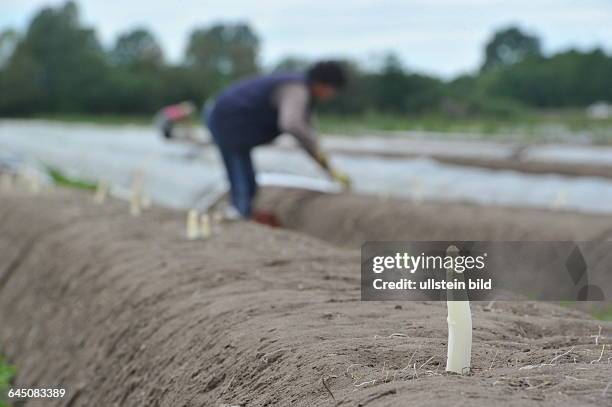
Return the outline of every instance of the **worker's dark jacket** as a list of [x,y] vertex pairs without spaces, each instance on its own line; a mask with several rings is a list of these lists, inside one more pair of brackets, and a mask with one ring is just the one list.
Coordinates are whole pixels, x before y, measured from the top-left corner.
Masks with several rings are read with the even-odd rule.
[[259,145],[269,143],[282,133],[278,127],[278,110],[273,101],[274,92],[281,85],[291,82],[305,83],[305,75],[293,74],[272,74],[242,81],[230,87],[218,96],[212,109],[207,119],[209,127],[217,144],[222,148],[233,150],[247,150]]

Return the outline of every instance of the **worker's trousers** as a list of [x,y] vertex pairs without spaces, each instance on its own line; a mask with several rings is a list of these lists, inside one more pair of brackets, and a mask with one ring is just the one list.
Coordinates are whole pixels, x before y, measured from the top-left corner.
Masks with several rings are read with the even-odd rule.
[[255,174],[252,163],[251,150],[237,151],[226,150],[217,143],[219,148],[226,170],[230,186],[230,194],[232,203],[242,216],[246,218],[250,218],[252,213],[252,204],[256,194],[257,186],[255,178]]
[[203,113],[204,124],[208,124],[212,137],[220,152],[226,171],[230,187],[230,197],[233,205],[243,217],[250,218],[252,214],[252,205],[257,191],[257,187],[251,154],[252,148],[239,149],[228,147],[224,141],[229,135],[218,134],[210,125],[210,106],[205,106]]

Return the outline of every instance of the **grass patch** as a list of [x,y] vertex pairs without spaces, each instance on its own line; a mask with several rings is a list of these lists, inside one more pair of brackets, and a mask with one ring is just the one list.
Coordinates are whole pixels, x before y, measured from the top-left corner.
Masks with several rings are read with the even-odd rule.
[[47,170],[49,175],[52,179],[56,185],[63,187],[82,190],[94,191],[96,188],[96,184],[94,183],[72,177],[65,174],[56,168],[48,167]]
[[138,125],[148,125],[152,124],[153,116],[141,115],[120,115],[104,114],[100,115],[92,114],[58,114],[56,115],[43,115],[30,117],[33,119],[38,119],[71,123],[88,123],[102,125],[127,125],[131,124]]
[[604,309],[595,311],[593,314],[595,318],[600,320],[607,321],[612,321],[612,308],[607,308],[609,309]]
[[6,397],[9,387],[14,376],[16,372],[15,367],[7,363],[2,355],[0,355],[0,407],[9,407],[8,401]]
[[604,321],[612,321],[612,306],[608,305],[598,306],[589,306],[588,308],[582,307],[576,307],[577,302],[573,301],[560,301],[556,303],[563,307],[570,309],[575,309],[577,308],[585,311],[589,313],[593,318]]

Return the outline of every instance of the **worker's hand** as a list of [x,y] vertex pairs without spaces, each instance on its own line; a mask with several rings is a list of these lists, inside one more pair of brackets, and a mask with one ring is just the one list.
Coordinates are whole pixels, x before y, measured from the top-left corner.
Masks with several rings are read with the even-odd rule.
[[329,170],[329,160],[327,156],[323,151],[320,150],[316,152],[316,157],[315,157],[320,166],[325,169]]
[[329,172],[333,180],[337,182],[342,186],[344,190],[350,190],[351,188],[351,180],[349,176],[337,170],[333,169]]

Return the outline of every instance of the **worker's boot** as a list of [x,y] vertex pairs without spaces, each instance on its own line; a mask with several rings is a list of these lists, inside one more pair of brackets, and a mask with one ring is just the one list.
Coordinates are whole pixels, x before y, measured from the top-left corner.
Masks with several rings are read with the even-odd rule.
[[272,227],[279,227],[281,226],[280,222],[276,216],[276,215],[270,212],[262,211],[254,211],[252,215],[251,220],[258,223]]

